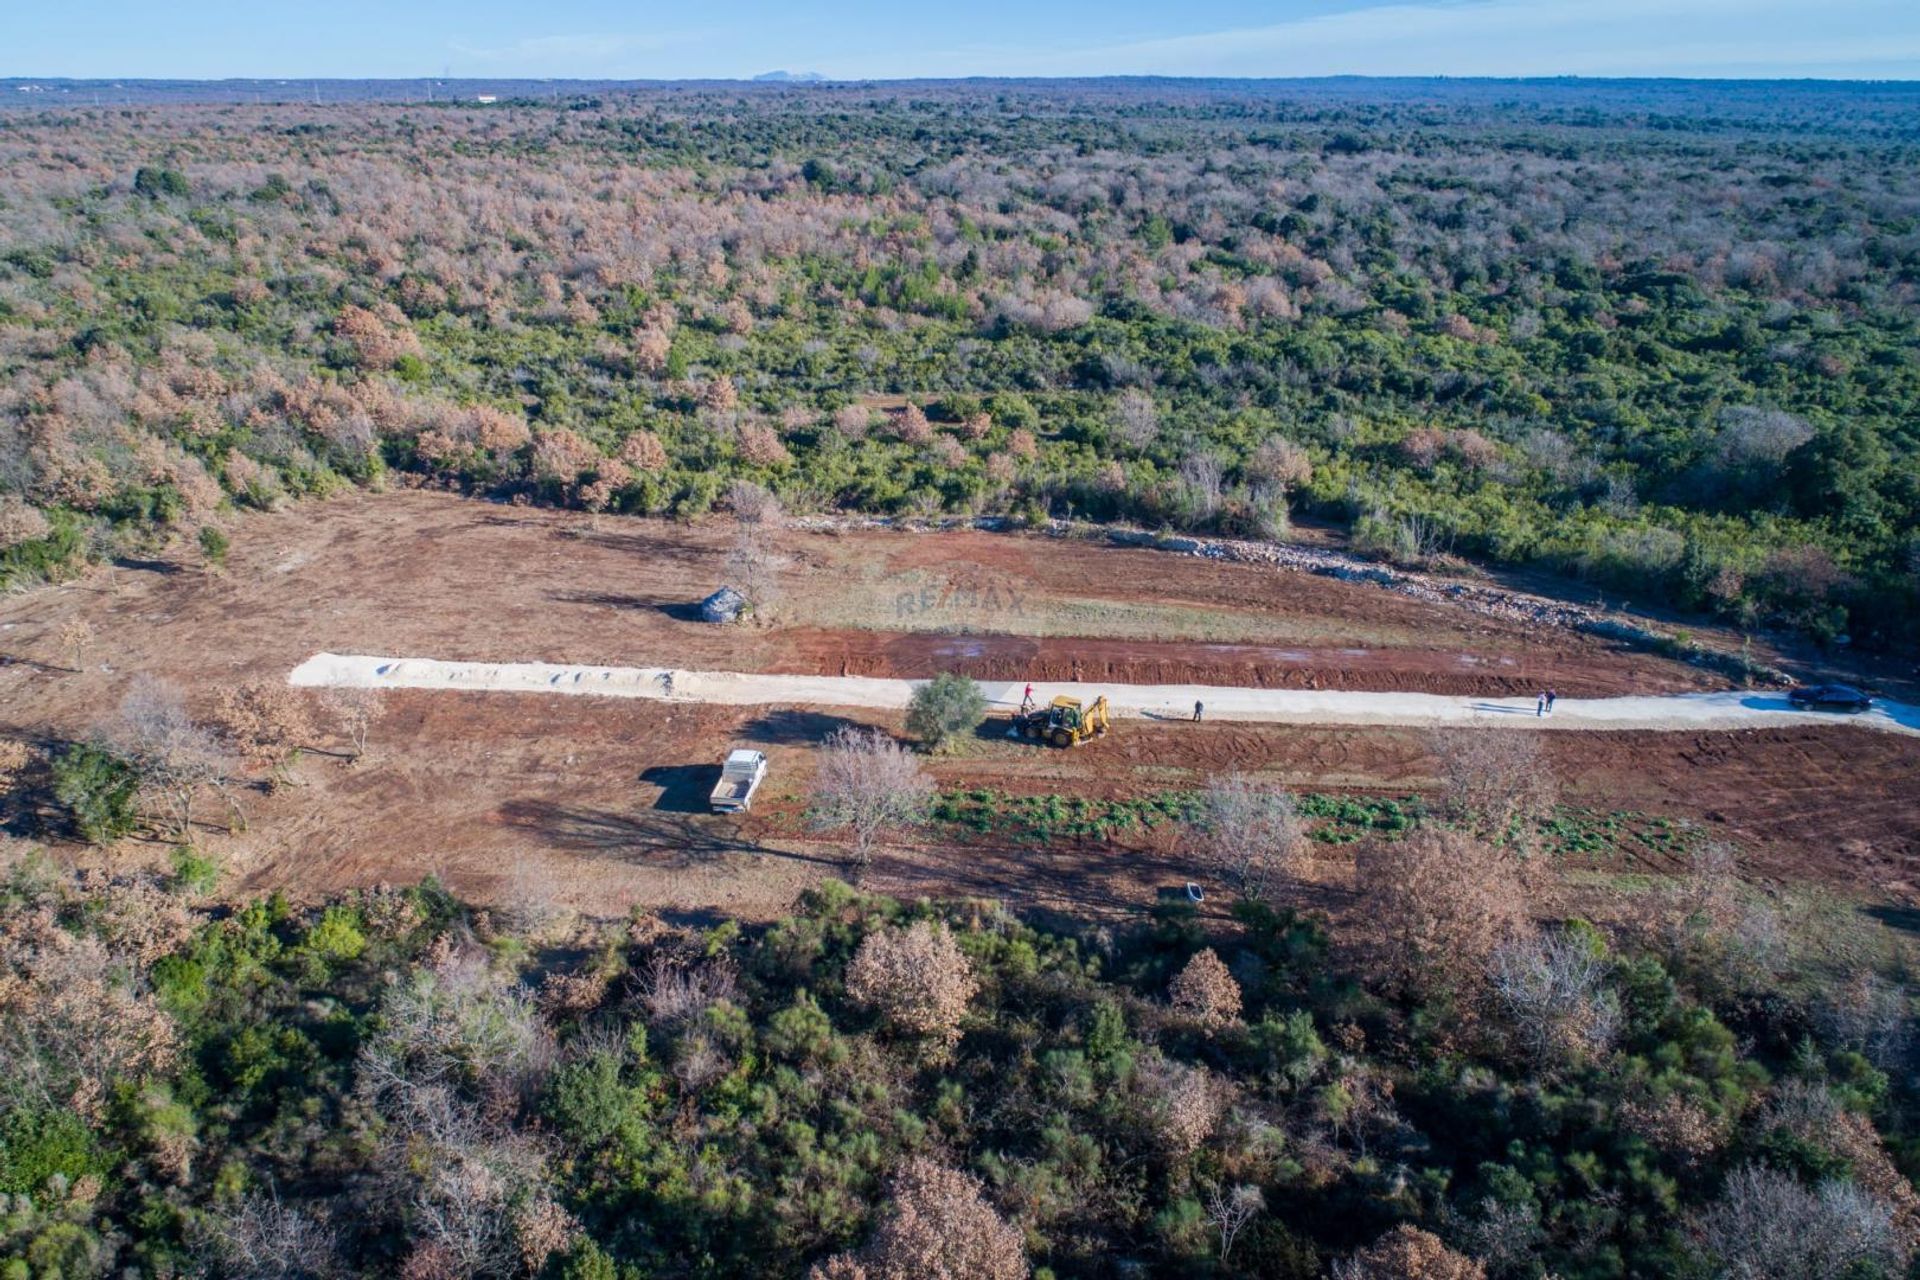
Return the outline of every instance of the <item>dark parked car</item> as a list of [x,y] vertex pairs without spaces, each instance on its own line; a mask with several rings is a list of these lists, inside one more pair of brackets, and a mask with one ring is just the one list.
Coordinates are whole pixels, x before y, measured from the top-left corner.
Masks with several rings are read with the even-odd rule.
[[1799,686],[1789,692],[1791,704],[1800,709],[1852,712],[1864,711],[1872,705],[1870,696],[1853,687],[1839,684]]

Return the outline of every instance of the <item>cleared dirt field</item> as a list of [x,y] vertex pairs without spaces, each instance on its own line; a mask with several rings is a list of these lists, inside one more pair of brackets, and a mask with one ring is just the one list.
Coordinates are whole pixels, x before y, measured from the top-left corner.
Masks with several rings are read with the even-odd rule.
[[[318,650],[833,674],[923,675],[949,668],[997,678],[1146,680],[1504,695],[1553,684],[1566,697],[1715,687],[1703,671],[1582,636],[1505,624],[1332,579],[1083,543],[971,532],[791,534],[780,627],[714,628],[693,620],[692,604],[724,580],[727,530],[503,508],[424,492],[358,496],[238,520],[225,574],[157,563],[0,602],[0,730],[48,743],[85,734],[139,671],[172,678],[203,708],[224,683],[285,674]],[[605,915],[635,907],[759,917],[781,913],[804,885],[840,870],[829,847],[809,839],[800,810],[814,742],[845,720],[831,711],[396,691],[361,767],[310,755],[292,788],[244,795],[249,828],[207,838],[227,856],[240,889],[313,893],[437,873],[482,900],[550,899]],[[1832,726],[1742,732],[1553,734],[1547,746],[1569,802],[1692,820],[1738,841],[1761,876],[1830,882],[1878,899],[1903,901],[1920,881],[1920,742]],[[1429,740],[1415,730],[1128,723],[1108,741],[1068,754],[984,739],[934,769],[946,785],[1122,797],[1193,785],[1228,767],[1270,772],[1303,789],[1408,795],[1434,783]],[[874,886],[907,894],[973,892],[1064,910],[1134,909],[1191,874],[1177,847],[1162,837],[1121,845],[1066,841],[1044,853],[982,841],[935,840],[880,862]],[[717,760],[735,742],[763,746],[773,758],[772,782],[756,814],[735,823],[699,812]],[[74,674],[53,637],[74,616],[87,618],[99,636]],[[159,846],[91,855],[63,845],[75,858],[162,856]]]
[[59,664],[52,637],[67,616],[88,616],[103,639],[88,664],[165,672],[197,684],[215,671],[283,672],[316,651],[418,653],[491,661],[549,661],[820,674],[921,675],[947,668],[993,678],[1097,679],[1496,694],[1554,686],[1566,697],[1718,687],[1707,672],[1591,637],[1502,623],[1333,579],[1085,542],[967,531],[933,534],[880,531],[787,534],[778,627],[720,629],[697,622],[694,605],[727,578],[726,522],[694,527],[497,506],[426,492],[347,496],[236,522],[229,568],[217,579],[167,563],[117,571],[118,595],[97,579],[0,603],[0,652]]

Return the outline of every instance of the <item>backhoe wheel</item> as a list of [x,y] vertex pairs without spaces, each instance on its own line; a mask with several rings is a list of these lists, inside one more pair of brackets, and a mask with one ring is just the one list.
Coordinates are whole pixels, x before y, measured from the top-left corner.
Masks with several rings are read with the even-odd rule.
[[1074,737],[1068,730],[1062,728],[1054,730],[1052,737],[1053,746],[1064,748],[1073,745]]
[[1039,727],[1031,723],[1026,723],[1021,728],[1021,732],[1024,737],[1031,741],[1038,741],[1042,736]]

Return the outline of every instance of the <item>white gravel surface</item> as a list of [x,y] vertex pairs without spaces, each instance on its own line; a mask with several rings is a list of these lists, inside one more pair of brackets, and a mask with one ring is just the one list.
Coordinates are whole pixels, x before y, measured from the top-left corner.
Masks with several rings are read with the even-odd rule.
[[[1835,722],[1894,732],[1920,734],[1920,708],[1885,701],[1857,716],[1794,709],[1783,692],[1731,692],[1559,700],[1552,716],[1537,717],[1535,699],[1468,697],[1389,692],[1289,690],[1190,685],[1034,683],[1035,698],[1043,704],[1061,693],[1090,700],[1104,692],[1115,715],[1171,720],[1190,720],[1195,701],[1204,702],[1206,719],[1332,725],[1477,725],[1560,730],[1702,730]],[[709,672],[659,668],[573,666],[539,663],[492,663],[321,653],[296,668],[289,677],[294,686],[435,689],[483,692],[644,698],[737,705],[810,705],[888,709],[905,708],[918,680]],[[994,707],[1010,709],[1019,704],[1024,683],[982,683],[981,688]]]

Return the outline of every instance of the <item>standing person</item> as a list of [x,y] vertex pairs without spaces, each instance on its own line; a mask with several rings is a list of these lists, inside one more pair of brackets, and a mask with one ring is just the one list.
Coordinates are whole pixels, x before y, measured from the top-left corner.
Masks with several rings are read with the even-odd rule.
[[1025,687],[1021,704],[1021,709],[1023,713],[1031,709],[1034,704],[1034,688],[1030,681]]
[[1194,722],[1202,722],[1204,709],[1202,701],[1196,700],[1192,718]]
[[1557,692],[1551,688],[1546,691],[1545,698],[1545,709],[1547,714],[1552,714],[1557,700]]
[[1537,695],[1536,710],[1536,717],[1543,717],[1546,713],[1548,702],[1548,695],[1544,692]]

